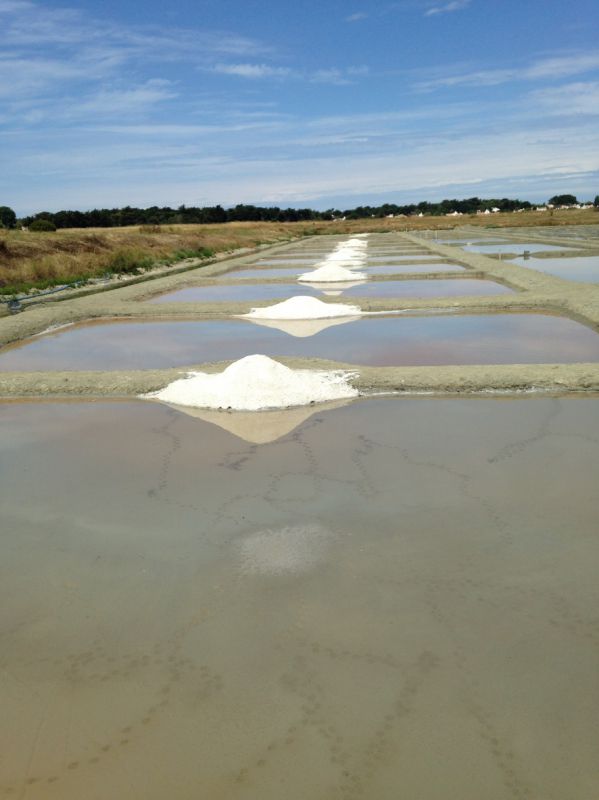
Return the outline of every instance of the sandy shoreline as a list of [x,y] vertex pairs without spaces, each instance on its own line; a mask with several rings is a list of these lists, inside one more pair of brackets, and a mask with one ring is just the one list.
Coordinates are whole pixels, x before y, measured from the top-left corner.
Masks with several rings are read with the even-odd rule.
[[[429,251],[432,258],[441,256],[467,266],[463,277],[489,278],[514,288],[514,294],[435,298],[351,298],[363,311],[381,313],[400,310],[409,313],[494,313],[510,311],[547,312],[567,316],[599,331],[599,285],[569,281],[514,264],[405,233],[394,233],[392,242],[396,247],[416,245]],[[199,283],[213,284],[228,272],[255,259],[254,251],[192,270],[57,302],[47,302],[17,315],[0,318],[0,346],[18,342],[57,326],[95,320],[205,320],[247,314],[251,308],[266,306],[272,301],[191,303],[179,302],[155,304],[146,301],[157,295]],[[280,359],[281,363],[298,368],[349,369],[360,374],[353,384],[363,393],[400,392],[468,393],[539,390],[550,391],[599,391],[599,364],[492,365],[376,368],[311,359]],[[191,369],[213,370],[223,366],[197,364],[175,369],[96,372],[8,372],[0,374],[0,397],[128,397],[157,389]],[[433,262],[430,275],[407,273],[383,276],[385,280],[435,279]],[[282,253],[299,244],[295,242],[260,249],[260,253]],[[302,239],[299,246],[318,242],[324,245],[343,237]],[[591,255],[595,249],[594,243],[579,241],[575,243]],[[289,279],[261,281],[257,279],[251,283],[285,283]],[[447,277],[447,273],[438,273],[436,277]],[[570,248],[563,240],[564,252]],[[532,240],[533,236],[523,231]]]

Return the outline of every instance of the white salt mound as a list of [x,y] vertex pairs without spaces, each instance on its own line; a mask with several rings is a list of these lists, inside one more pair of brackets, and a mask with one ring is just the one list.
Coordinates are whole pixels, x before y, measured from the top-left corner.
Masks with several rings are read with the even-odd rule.
[[163,389],[142,397],[190,407],[257,411],[262,409],[283,408],[358,396],[358,391],[348,383],[353,374],[339,371],[293,370],[263,355],[256,354],[237,360],[221,373],[211,374],[196,372],[173,382]]
[[296,296],[284,301],[267,307],[255,308],[251,309],[250,313],[242,316],[250,318],[273,320],[299,320],[322,319],[359,315],[361,310],[358,306],[338,303],[325,303],[315,297],[307,296]]
[[350,281],[354,282],[357,280],[367,280],[367,275],[364,273],[353,271],[342,266],[332,264],[328,265],[325,265],[313,271],[304,273],[298,276],[299,281],[314,283],[337,283]]

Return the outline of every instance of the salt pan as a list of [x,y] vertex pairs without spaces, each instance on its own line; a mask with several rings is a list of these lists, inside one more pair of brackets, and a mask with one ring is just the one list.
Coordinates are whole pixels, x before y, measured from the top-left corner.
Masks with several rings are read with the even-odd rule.
[[190,374],[185,378],[174,381],[162,390],[143,396],[147,399],[156,399],[177,405],[204,408],[223,408],[246,411],[257,411],[262,409],[283,408],[358,396],[358,391],[348,382],[356,374],[339,371],[293,370],[264,355],[255,354],[238,360],[220,373],[210,374],[199,372]]

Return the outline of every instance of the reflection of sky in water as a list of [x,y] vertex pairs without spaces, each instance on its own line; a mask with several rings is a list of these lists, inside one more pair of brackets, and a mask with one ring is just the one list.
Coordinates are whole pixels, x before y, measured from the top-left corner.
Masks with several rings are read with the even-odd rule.
[[362,271],[368,274],[381,275],[387,274],[418,273],[445,272],[460,272],[465,268],[458,264],[452,264],[445,262],[422,263],[412,264],[403,262],[398,264],[394,262],[381,265],[364,267]]
[[173,301],[188,302],[229,301],[233,302],[246,300],[251,301],[264,299],[281,298],[302,295],[321,295],[319,290],[303,284],[295,283],[283,284],[258,284],[242,285],[234,284],[190,287],[166,294],[154,299],[152,302],[169,302]]
[[580,362],[599,360],[599,336],[587,327],[568,319],[537,314],[499,314],[495,315],[430,315],[419,317],[373,317],[330,328],[309,338],[294,338],[283,332],[239,320],[92,323],[59,331],[6,350],[0,355],[0,370],[131,369],[170,367],[241,358],[256,352],[271,356],[320,357],[349,363],[371,365],[416,365],[506,363]]
[[[470,244],[488,244],[488,242],[465,238],[454,239],[448,238],[441,238],[427,237],[428,241],[440,244],[449,245],[455,245],[460,246]],[[497,238],[494,237],[492,241],[502,243],[506,242],[506,240]]]
[[275,266],[292,265],[311,264],[315,263],[318,259],[317,257],[310,257],[312,258],[302,257],[291,256],[287,257],[283,257],[266,259],[255,262],[257,266]]
[[463,247],[463,249],[470,252],[487,253],[521,253],[527,250],[531,252],[562,251],[568,249],[568,246],[536,243],[525,243],[513,242],[501,245],[485,244],[470,244]]
[[558,277],[568,279],[575,281],[592,282],[599,282],[599,256],[592,257],[558,258],[534,258],[526,259],[522,257],[513,260],[514,263]]
[[431,297],[504,294],[512,291],[501,284],[490,281],[464,278],[457,280],[419,280],[359,282],[358,285],[330,284],[321,287],[304,283],[298,284],[272,284],[199,286],[186,288],[164,295],[152,301],[158,303],[165,302],[252,301],[282,298],[303,295],[316,295],[327,294],[327,288],[336,295],[360,297]]
[[439,257],[437,253],[430,251],[425,252],[409,253],[400,253],[396,252],[382,255],[380,256],[368,254],[368,261],[400,261],[408,263],[412,260],[427,260],[434,259]]
[[228,272],[221,277],[226,278],[231,277],[237,280],[252,278],[260,278],[264,279],[284,277],[291,277],[299,275],[306,271],[306,264],[298,264],[297,267],[252,269],[236,270]]

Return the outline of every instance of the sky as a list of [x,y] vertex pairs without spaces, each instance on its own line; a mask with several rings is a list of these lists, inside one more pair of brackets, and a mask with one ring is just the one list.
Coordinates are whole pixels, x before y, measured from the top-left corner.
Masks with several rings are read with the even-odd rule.
[[65,1],[0,0],[0,202],[22,215],[37,212],[100,207],[258,204],[343,209],[362,204],[399,203],[455,197],[516,197],[539,202],[564,191],[586,200],[599,194],[599,4],[596,0],[379,0],[169,0],[95,0]]

